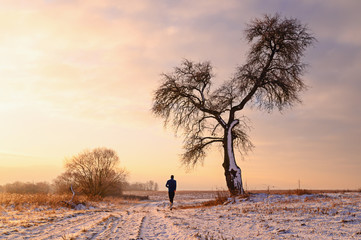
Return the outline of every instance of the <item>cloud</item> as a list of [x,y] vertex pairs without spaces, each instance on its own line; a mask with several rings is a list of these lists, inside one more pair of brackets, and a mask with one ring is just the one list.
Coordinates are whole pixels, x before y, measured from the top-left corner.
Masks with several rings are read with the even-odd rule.
[[[100,0],[78,1],[52,0],[18,1],[3,1],[0,7],[0,113],[4,116],[2,130],[8,135],[0,141],[5,146],[9,138],[15,145],[17,137],[26,150],[21,152],[31,151],[31,146],[25,146],[32,140],[28,133],[33,135],[36,127],[38,138],[36,151],[40,152],[45,139],[57,135],[64,149],[80,142],[77,148],[98,143],[99,138],[91,143],[90,139],[106,128],[103,139],[111,139],[112,130],[118,133],[128,128],[127,134],[133,134],[141,139],[143,133],[156,134],[144,130],[161,121],[153,118],[149,111],[153,92],[159,83],[161,73],[170,71],[181,62],[183,57],[198,61],[210,60],[213,64],[217,83],[227,80],[232,74],[236,66],[243,64],[249,47],[245,41],[242,31],[249,20],[265,13],[272,14],[278,12],[287,17],[296,17],[309,26],[319,41],[305,53],[305,61],[310,64],[305,79],[310,89],[302,95],[303,104],[281,114],[275,113],[269,115],[252,110],[247,112],[253,122],[254,129],[251,133],[257,147],[263,149],[258,158],[275,154],[276,149],[282,149],[284,158],[292,156],[301,161],[311,155],[323,162],[330,158],[337,162],[342,154],[353,163],[358,159],[359,151],[356,143],[360,140],[359,124],[361,117],[359,105],[361,86],[359,79],[361,62],[361,34],[359,30],[361,1],[292,1],[280,0],[266,1],[262,0],[252,1],[183,1],[106,1]],[[70,132],[86,136],[88,140],[77,136],[67,144]],[[53,151],[62,154],[53,147]]]
[[[217,17],[226,16],[222,13],[232,10],[235,2],[220,5],[216,2],[201,1],[196,3],[184,2],[178,6],[162,1],[155,2],[147,1],[130,3],[123,1],[116,2],[90,1],[86,2],[52,1],[44,2],[40,1],[32,4],[25,4],[19,9],[17,4],[7,6],[4,21],[11,24],[4,24],[3,33],[9,30],[11,38],[2,40],[0,51],[11,58],[2,59],[10,66],[17,66],[15,70],[8,67],[6,85],[13,86],[14,78],[23,79],[26,74],[27,83],[19,82],[21,86],[15,86],[17,92],[21,89],[24,100],[36,104],[40,101],[51,105],[57,111],[88,117],[102,118],[106,115],[119,119],[126,115],[129,108],[137,109],[141,108],[144,112],[149,110],[149,104],[151,96],[149,89],[155,89],[160,73],[166,71],[179,63],[182,58],[192,58],[198,60],[215,60],[217,71],[217,75],[224,79],[229,77],[236,63],[229,65],[228,53],[233,51],[225,44],[218,44],[226,38],[217,29],[227,32],[228,28],[222,29],[225,25]],[[239,38],[234,36],[225,41],[237,42]],[[13,24],[18,17],[23,20]],[[17,49],[14,54],[7,49]],[[194,10],[188,11],[191,4]],[[20,71],[23,76],[16,76]]]

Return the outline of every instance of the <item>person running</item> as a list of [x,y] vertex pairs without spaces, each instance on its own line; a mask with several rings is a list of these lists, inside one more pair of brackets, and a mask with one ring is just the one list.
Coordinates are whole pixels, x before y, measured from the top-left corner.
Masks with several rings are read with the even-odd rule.
[[173,200],[175,195],[177,184],[176,185],[176,180],[174,180],[174,175],[171,175],[171,179],[168,180],[166,184],[167,189],[168,187],[168,192],[170,204],[170,210],[172,210],[173,204]]

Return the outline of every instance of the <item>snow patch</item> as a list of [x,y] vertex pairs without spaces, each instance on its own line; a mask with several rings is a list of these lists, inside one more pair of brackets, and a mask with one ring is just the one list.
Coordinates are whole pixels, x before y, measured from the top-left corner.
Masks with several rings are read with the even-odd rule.
[[173,212],[168,209],[167,193],[158,192],[157,200],[150,200],[140,204],[111,205],[103,203],[101,208],[76,210],[66,208],[52,209],[31,209],[24,211],[19,211],[9,206],[3,208],[0,217],[0,239],[125,239],[257,239],[361,239],[361,193],[333,194],[284,195],[250,194],[249,199],[235,198],[224,205],[183,209],[179,206],[197,204],[202,201],[208,201],[211,197],[205,198],[205,193],[197,192],[182,194],[177,192]]
[[234,186],[236,189],[240,189],[242,184],[241,171],[239,167],[238,167],[236,163],[232,145],[232,128],[240,122],[238,120],[234,120],[230,125],[227,131],[227,148],[229,159],[229,171],[235,173],[234,180]]

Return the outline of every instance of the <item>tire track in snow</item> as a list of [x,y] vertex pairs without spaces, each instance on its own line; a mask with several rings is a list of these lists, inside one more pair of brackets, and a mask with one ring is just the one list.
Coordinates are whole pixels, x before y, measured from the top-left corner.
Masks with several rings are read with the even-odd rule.
[[58,238],[60,239],[69,235],[71,236],[75,236],[85,229],[90,228],[94,225],[94,222],[99,222],[110,213],[108,212],[94,212],[88,211],[81,214],[71,215],[61,219],[58,221],[52,222],[38,226],[32,227],[11,236],[11,239],[41,239]]
[[[88,210],[64,215],[57,218],[51,218],[46,222],[14,232],[9,236],[3,236],[7,239],[74,239],[78,240],[85,239],[107,239],[111,240],[120,239],[130,239],[134,240],[139,239],[197,239],[186,229],[184,229],[184,225],[175,222],[176,210],[171,213],[168,209],[168,205],[163,202],[149,202],[144,204],[133,205],[127,209],[123,208],[110,210],[105,209],[99,210]],[[4,239],[2,235],[0,239]]]
[[122,217],[118,215],[119,216],[115,216],[112,212],[108,217],[99,222],[94,226],[90,229],[87,229],[84,234],[79,235],[76,239],[111,239],[110,235],[111,236],[114,233],[116,228],[121,220]]
[[138,239],[140,226],[144,217],[144,205],[139,205],[141,206],[130,207],[129,210],[114,211],[110,213],[108,217],[99,222],[91,228],[77,236],[75,239],[110,239]]
[[157,202],[159,203],[148,205],[143,209],[144,213],[144,216],[141,223],[139,227],[139,233],[137,239],[176,239],[183,240],[198,239],[193,236],[189,234],[190,232],[183,229],[175,224],[170,218],[166,216],[166,212],[164,208],[165,204]]
[[144,217],[142,219],[139,227],[137,239],[143,239],[143,232],[142,228],[144,227],[144,223],[146,218],[146,216],[142,216]]

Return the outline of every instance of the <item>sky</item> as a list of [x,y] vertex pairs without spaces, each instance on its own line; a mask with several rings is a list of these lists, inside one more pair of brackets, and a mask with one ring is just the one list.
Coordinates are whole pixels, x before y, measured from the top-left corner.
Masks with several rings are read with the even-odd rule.
[[245,111],[251,122],[250,136],[255,148],[242,159],[240,155],[235,156],[242,171],[244,186],[247,190],[258,189],[293,189],[298,187],[312,189],[361,189],[361,94],[361,40],[360,21],[361,1],[357,0],[311,0],[290,1],[286,0],[250,0],[246,1],[228,0],[224,1],[208,0],[191,1],[143,0],[136,1],[110,0],[1,0],[0,9],[0,185],[17,181],[51,181],[64,171],[64,161],[86,149],[105,147],[115,150],[119,156],[122,166],[128,170],[130,182],[156,181],[162,190],[166,190],[164,184],[171,174],[175,175],[180,190],[216,190],[227,189],[222,166],[223,152],[216,147],[209,151],[203,163],[190,170],[181,165],[182,136],[175,136],[172,128],[164,128],[162,119],[156,117],[150,112],[153,93],[160,84],[162,73],[169,73],[185,59],[196,61],[210,61],[214,67],[215,85],[229,79],[237,66],[244,64],[249,47],[243,31],[251,20],[267,14],[279,13],[283,16],[295,18],[306,24],[317,39],[316,44],[306,50],[304,60],[309,66],[303,78],[309,89],[301,95],[302,103],[284,111],[263,112],[248,107]]

